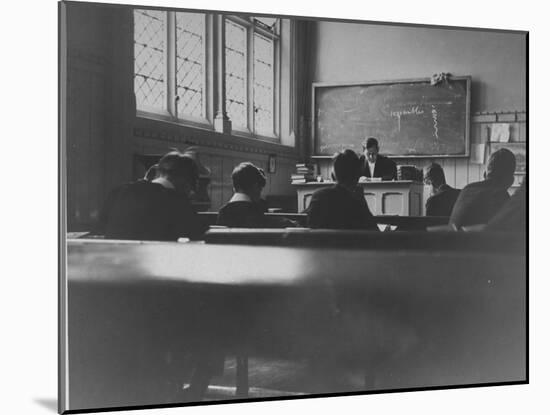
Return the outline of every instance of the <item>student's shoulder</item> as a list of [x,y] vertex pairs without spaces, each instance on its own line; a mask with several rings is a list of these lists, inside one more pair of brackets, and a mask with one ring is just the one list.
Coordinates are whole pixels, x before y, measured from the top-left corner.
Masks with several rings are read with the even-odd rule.
[[385,163],[394,164],[395,164],[395,162],[387,156],[382,155],[378,155],[378,159]]
[[338,186],[334,185],[331,186],[325,187],[324,187],[315,191],[312,196],[312,197],[319,198],[327,198],[339,193],[339,191]]
[[461,191],[461,193],[467,193],[472,191],[476,191],[486,189],[490,187],[485,180],[481,180],[483,181],[474,182],[467,184]]
[[234,201],[232,202],[228,202],[222,206],[219,210],[219,214],[221,214],[233,212],[242,212],[252,210],[254,210],[254,206],[252,202],[244,201]]
[[232,209],[236,208],[249,207],[253,206],[253,203],[248,201],[230,201],[226,203],[219,209]]
[[161,185],[153,183],[154,187],[152,186],[148,187],[145,193],[147,199],[152,201],[156,204],[165,205],[167,209],[172,210],[191,211],[189,210],[195,211],[191,202],[188,196],[183,193],[170,188],[166,188]]
[[145,194],[153,192],[157,189],[157,185],[151,183],[143,180],[137,180],[139,181],[125,183],[113,189],[112,193],[121,195],[136,194]]
[[439,199],[440,193],[436,194],[433,194],[428,197],[426,201],[426,203],[427,205],[433,203]]
[[489,180],[481,180],[483,181],[474,182],[467,185],[463,188],[460,194],[468,194],[477,193],[487,195],[493,195],[504,196],[508,195],[508,192],[500,186]]

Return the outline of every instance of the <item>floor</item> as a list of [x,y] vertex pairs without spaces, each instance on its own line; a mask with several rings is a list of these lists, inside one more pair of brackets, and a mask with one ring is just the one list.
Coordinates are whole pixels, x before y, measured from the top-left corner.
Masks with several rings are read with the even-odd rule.
[[[248,363],[249,387],[249,398],[260,398],[282,396],[359,391],[365,390],[364,376],[358,371],[342,371],[305,361],[297,361],[274,359],[251,358]],[[223,376],[214,377],[208,391],[206,400],[224,400],[236,398],[235,394],[236,374],[236,359],[227,357],[225,363]]]

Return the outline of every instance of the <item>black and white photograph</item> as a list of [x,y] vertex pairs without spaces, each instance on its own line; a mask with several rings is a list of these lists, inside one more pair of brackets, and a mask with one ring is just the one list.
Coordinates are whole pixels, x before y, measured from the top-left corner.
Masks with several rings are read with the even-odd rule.
[[[546,204],[530,200],[543,190],[539,142],[547,132],[533,128],[533,55],[544,49],[522,11],[517,21],[474,12],[470,2],[442,5],[426,17],[377,10],[292,5],[260,6],[255,3],[160,1],[138,2],[51,1],[53,50],[36,52],[36,72],[43,54],[56,54],[42,72],[56,85],[25,77],[27,102],[36,101],[51,125],[42,133],[32,105],[13,107],[29,113],[25,124],[17,120],[13,140],[28,127],[48,143],[10,151],[18,186],[36,191],[21,213],[49,223],[50,235],[26,220],[25,236],[13,241],[26,251],[7,260],[36,270],[17,277],[29,293],[30,317],[41,329],[20,325],[37,338],[20,340],[25,357],[12,359],[22,371],[13,377],[19,384],[46,361],[49,375],[29,379],[51,394],[29,392],[35,408],[60,413],[145,410],[156,413],[323,411],[367,412],[458,413],[488,411],[494,401],[502,414],[533,404],[534,389],[544,376],[533,352],[536,315],[531,297],[545,273],[533,265],[534,236],[532,208],[543,211]],[[29,180],[17,173],[39,164],[23,160],[23,150],[44,159],[42,179],[36,172]],[[58,100],[48,101],[42,89],[50,86]],[[47,306],[35,299],[48,294]],[[414,9],[435,7],[421,2]],[[4,314],[15,316],[13,304]],[[13,336],[22,329],[5,328]],[[32,280],[42,274],[40,286]]]
[[492,146],[479,164],[470,155],[487,144],[487,129],[507,131],[512,142],[527,143],[527,31],[453,28],[187,9],[92,4],[60,2],[61,229],[66,249],[61,255],[66,266],[61,277],[61,411],[190,404],[468,386],[520,384],[527,382],[526,266],[527,172],[519,188],[512,186],[520,159],[505,146]]

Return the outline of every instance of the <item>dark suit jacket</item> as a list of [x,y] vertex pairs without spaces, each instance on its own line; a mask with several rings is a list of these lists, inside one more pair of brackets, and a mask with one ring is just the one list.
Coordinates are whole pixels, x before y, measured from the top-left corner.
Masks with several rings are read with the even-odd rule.
[[[382,155],[378,155],[375,165],[374,173],[373,177],[380,177],[386,180],[390,180],[397,179],[397,170],[396,163],[390,159]],[[371,177],[367,159],[366,159],[365,155],[361,155],[360,158],[362,168],[361,173],[362,176]]]
[[180,237],[188,237],[192,239],[200,238],[205,230],[199,218],[187,197],[173,189],[166,188],[159,184],[142,181],[126,184],[116,189],[109,195],[100,218],[102,230],[106,238],[115,239],[175,241]]
[[379,230],[361,191],[354,194],[342,186],[337,184],[331,187],[318,190],[313,193],[310,204],[306,211],[308,215],[308,226],[312,228],[345,229],[358,229]]
[[486,224],[508,200],[510,198],[508,192],[500,185],[489,179],[467,185],[460,193],[452,211],[449,223],[457,226],[457,227],[480,224]]
[[455,203],[458,197],[460,190],[453,188],[446,184],[444,184],[438,189],[436,193],[429,197],[426,203],[426,216],[450,216]]
[[218,213],[217,224],[220,225],[232,227],[259,228],[264,227],[264,214],[266,211],[266,207],[264,204],[245,201],[236,201],[232,202],[229,202],[220,208]]
[[259,202],[239,201],[229,202],[222,207],[219,211],[217,220],[217,224],[230,227],[259,228],[278,228],[296,226],[293,222],[287,219],[283,218],[268,217],[264,215],[267,211],[267,204],[263,200]]
[[526,215],[526,197],[525,182],[522,185],[503,206],[489,222],[487,226],[486,230],[491,231],[516,232],[526,232],[527,228]]

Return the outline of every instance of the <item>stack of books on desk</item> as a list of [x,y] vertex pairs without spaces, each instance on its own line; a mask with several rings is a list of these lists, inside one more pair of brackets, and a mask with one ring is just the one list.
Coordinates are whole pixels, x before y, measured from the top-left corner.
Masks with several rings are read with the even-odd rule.
[[315,170],[314,166],[309,164],[303,163],[297,163],[296,166],[296,173],[291,175],[292,184],[297,184],[304,183],[312,181],[315,181]]
[[417,169],[415,165],[398,165],[397,168],[397,179],[402,180],[423,181],[423,174],[422,170]]

